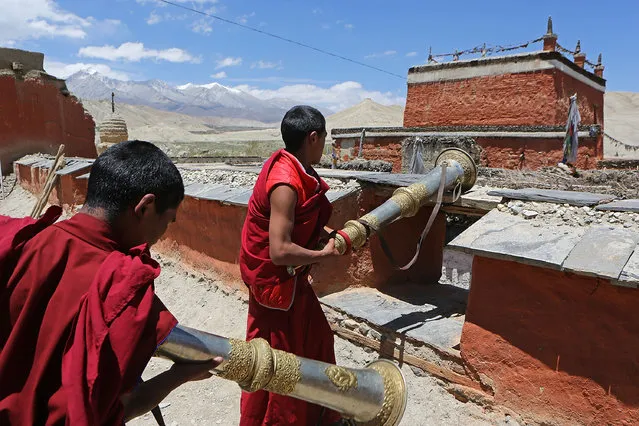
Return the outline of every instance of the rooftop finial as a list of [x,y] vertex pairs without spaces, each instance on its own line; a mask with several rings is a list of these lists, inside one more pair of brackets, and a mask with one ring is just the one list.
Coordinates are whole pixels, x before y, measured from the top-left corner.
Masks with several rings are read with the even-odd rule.
[[547,26],[547,34],[553,34],[552,19],[552,17],[550,16],[548,17]]
[[577,44],[575,48],[575,54],[577,54],[581,53],[581,49],[580,40],[579,41],[578,39]]
[[602,56],[601,52],[598,56],[597,64],[595,64],[599,66],[602,65]]
[[112,109],[112,113],[116,112],[115,111],[114,94],[114,93],[113,91],[111,95],[112,99],[111,104]]
[[486,57],[487,53],[486,47],[486,43],[483,43],[483,46],[481,52],[481,57]]
[[432,50],[432,46],[429,46],[428,63],[434,62],[433,61]]

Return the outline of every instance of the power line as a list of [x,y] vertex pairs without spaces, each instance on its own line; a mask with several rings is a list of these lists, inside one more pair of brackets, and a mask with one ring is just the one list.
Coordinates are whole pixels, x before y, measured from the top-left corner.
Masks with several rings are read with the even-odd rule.
[[375,70],[401,79],[406,81],[406,77],[400,75],[371,65],[352,59],[318,48],[290,39],[265,31],[246,25],[224,18],[167,0],[156,0],[163,3],[187,10],[205,16],[233,25],[246,29],[274,38],[309,49],[316,51],[323,54]]

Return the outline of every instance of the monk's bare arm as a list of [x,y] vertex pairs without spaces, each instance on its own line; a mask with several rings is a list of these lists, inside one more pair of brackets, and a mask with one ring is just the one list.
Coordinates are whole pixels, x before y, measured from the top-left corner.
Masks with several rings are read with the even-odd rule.
[[321,251],[309,250],[292,242],[291,237],[293,231],[295,219],[295,207],[297,200],[297,196],[295,192],[291,187],[284,185],[279,185],[271,192],[270,199],[271,210],[269,228],[269,249],[271,261],[277,265],[290,265],[295,266],[316,263],[331,256],[340,255],[334,247],[334,240],[331,239],[325,247]]
[[217,358],[209,362],[194,364],[175,364],[168,370],[139,385],[130,393],[122,396],[121,400],[124,406],[125,423],[126,422],[145,414],[153,409],[175,389],[186,382],[205,379],[211,377],[210,371],[224,360],[221,358]]

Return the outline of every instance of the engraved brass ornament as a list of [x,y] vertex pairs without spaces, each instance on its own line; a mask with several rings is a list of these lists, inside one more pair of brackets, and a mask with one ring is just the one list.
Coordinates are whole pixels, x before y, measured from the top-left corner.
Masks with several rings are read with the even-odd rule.
[[324,406],[341,413],[344,418],[352,419],[356,424],[383,426],[397,426],[401,420],[407,400],[405,380],[401,371],[395,363],[385,360],[374,361],[365,368],[353,369],[299,357],[284,351],[272,349],[264,339],[254,339],[248,342],[236,339],[230,339],[178,325],[156,351],[156,355],[178,362],[201,362],[219,356],[225,359],[213,372],[223,378],[237,382],[246,391],[253,392],[262,389]]
[[353,388],[357,388],[357,379],[356,375],[344,368],[339,366],[332,365],[326,368],[325,373],[330,380],[340,391],[345,392]]

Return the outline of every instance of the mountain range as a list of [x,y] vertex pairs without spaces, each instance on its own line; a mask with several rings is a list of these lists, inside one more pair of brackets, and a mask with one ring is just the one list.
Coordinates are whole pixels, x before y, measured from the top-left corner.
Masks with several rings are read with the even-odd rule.
[[[199,141],[279,139],[279,123],[287,109],[298,102],[291,100],[273,99],[267,100],[259,99],[248,93],[216,83],[198,85],[190,83],[180,86],[173,86],[161,80],[137,81],[123,81],[112,79],[98,73],[81,71],[67,78],[67,86],[74,95],[80,98],[96,119],[96,123],[101,123],[110,113],[110,96],[113,91],[116,95],[116,108],[129,124],[129,131],[136,136],[150,140],[183,141]],[[606,92],[605,97],[604,126],[606,133],[630,146],[639,146],[639,93],[623,92]],[[402,126],[403,106],[383,106],[368,99],[348,109],[334,114],[327,110],[327,127]],[[606,156],[615,156],[607,142]]]
[[112,91],[118,103],[149,106],[156,109],[194,116],[210,116],[249,119],[264,122],[275,122],[280,121],[284,113],[297,102],[279,99],[263,100],[240,90],[224,86],[218,83],[199,85],[190,83],[180,86],[172,86],[162,80],[134,81],[122,81],[110,78],[95,72],[79,71],[66,79],[67,86],[72,93],[82,100],[110,100]]

